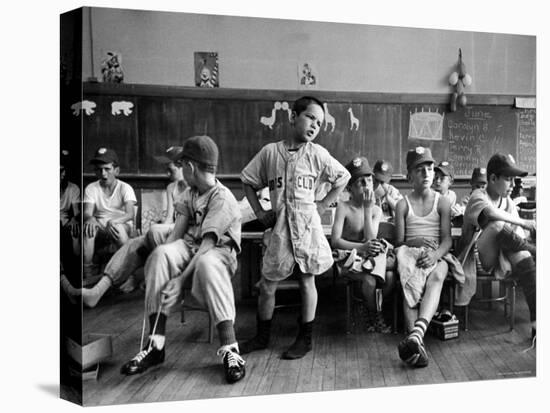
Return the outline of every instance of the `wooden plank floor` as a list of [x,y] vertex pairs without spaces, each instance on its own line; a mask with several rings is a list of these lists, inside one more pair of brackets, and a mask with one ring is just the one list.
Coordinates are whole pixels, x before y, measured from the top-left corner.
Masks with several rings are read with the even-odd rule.
[[[139,291],[126,295],[109,295],[96,308],[84,310],[84,333],[105,333],[113,335],[114,353],[111,359],[101,364],[98,381],[85,381],[83,387],[83,400],[85,405],[97,405],[211,398],[393,386],[531,377],[536,375],[536,350],[521,352],[530,346],[527,309],[520,291],[518,301],[516,330],[510,332],[501,307],[497,305],[490,311],[485,305],[470,309],[470,331],[461,330],[459,339],[443,341],[428,335],[425,340],[430,360],[429,367],[421,369],[410,369],[399,360],[396,346],[404,335],[367,333],[358,325],[354,334],[347,335],[345,331],[344,285],[332,286],[330,281],[322,280],[318,283],[319,295],[319,306],[314,332],[314,349],[302,359],[293,361],[281,360],[280,355],[292,343],[296,330],[296,308],[277,310],[273,323],[272,342],[269,349],[245,355],[247,373],[244,379],[233,385],[226,384],[219,358],[215,354],[217,347],[217,336],[213,344],[207,344],[207,319],[205,313],[188,312],[185,326],[180,323],[179,314],[175,314],[168,320],[167,349],[165,362],[141,375],[126,377],[119,373],[120,366],[138,352],[143,312],[143,292]],[[237,337],[241,339],[251,337],[255,331],[255,302],[246,302],[239,305],[236,327]]]

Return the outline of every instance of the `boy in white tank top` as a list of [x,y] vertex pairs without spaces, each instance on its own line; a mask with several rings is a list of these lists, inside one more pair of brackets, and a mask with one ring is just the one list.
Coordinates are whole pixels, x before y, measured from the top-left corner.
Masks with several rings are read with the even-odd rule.
[[405,298],[403,304],[405,319],[408,335],[398,346],[399,355],[402,360],[415,367],[426,367],[429,361],[423,340],[426,330],[438,306],[442,287],[448,271],[447,261],[440,260],[451,248],[450,213],[449,200],[431,189],[434,177],[434,161],[429,148],[419,147],[408,151],[406,159],[407,164],[408,178],[413,187],[411,193],[397,203],[395,217],[398,271]]

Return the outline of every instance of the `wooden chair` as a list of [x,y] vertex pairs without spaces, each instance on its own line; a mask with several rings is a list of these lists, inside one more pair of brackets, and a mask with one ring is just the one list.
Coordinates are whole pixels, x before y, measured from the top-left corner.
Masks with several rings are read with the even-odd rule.
[[[351,334],[355,323],[355,315],[357,312],[357,305],[365,302],[361,295],[356,294],[356,290],[360,287],[361,281],[347,276],[343,276],[346,283],[346,330],[347,334]],[[392,295],[393,309],[392,332],[397,333],[397,320],[400,294],[399,281],[396,277],[394,288]],[[388,242],[393,243],[395,239],[395,224],[388,222],[380,222],[377,238],[385,238]],[[338,276],[342,275],[340,266],[335,263],[334,268],[335,274]],[[377,292],[377,298],[379,293]]]
[[[478,291],[470,301],[470,303],[488,303],[490,309],[493,303],[504,303],[504,316],[509,319],[510,331],[514,330],[515,326],[516,298],[516,291],[517,281],[511,278],[502,279],[496,278],[494,274],[485,271],[482,267],[477,250],[477,245],[474,243],[472,248],[474,248],[474,254],[476,262],[476,281],[478,284],[497,283],[499,292],[495,296],[489,297],[477,297]],[[464,317],[464,329],[466,332],[469,328],[469,304],[463,307]],[[510,308],[510,312],[508,315],[508,308]],[[501,292],[504,288],[504,293]],[[451,312],[453,311],[451,307]]]

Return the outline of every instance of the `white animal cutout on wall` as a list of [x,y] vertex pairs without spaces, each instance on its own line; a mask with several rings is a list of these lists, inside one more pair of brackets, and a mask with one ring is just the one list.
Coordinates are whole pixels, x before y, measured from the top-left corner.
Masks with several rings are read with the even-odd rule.
[[325,126],[324,131],[328,131],[327,130],[329,123],[331,126],[331,131],[332,133],[335,129],[335,118],[329,113],[328,109],[328,105],[325,103],[323,103],[324,108],[325,112]]
[[133,109],[134,105],[132,102],[124,101],[113,101],[111,104],[111,111],[112,115],[116,116],[117,115],[124,114],[125,116],[129,116],[132,112],[132,107]]
[[271,116],[269,117],[262,116],[260,119],[260,122],[271,129],[272,129],[274,124],[276,120],[276,111],[281,109],[282,107],[282,103],[278,101],[274,103],[274,108],[272,109]]
[[89,116],[90,115],[94,113],[94,109],[96,108],[96,103],[92,101],[85,100],[83,101],[74,103],[74,104],[69,107],[73,110],[73,115],[78,116],[80,116],[79,115],[82,109],[83,110],[85,114]]
[[351,126],[350,125],[350,130],[353,130],[354,125],[357,131],[359,127],[359,119],[354,116],[351,106],[348,110],[350,118]]
[[292,110],[290,108],[288,102],[284,101],[283,103],[282,101],[281,109],[285,111],[287,111],[288,115],[289,123],[291,120]]

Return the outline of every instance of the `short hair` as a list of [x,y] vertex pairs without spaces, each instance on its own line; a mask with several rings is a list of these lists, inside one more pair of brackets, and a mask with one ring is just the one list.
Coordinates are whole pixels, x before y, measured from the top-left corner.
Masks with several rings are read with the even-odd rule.
[[[202,171],[202,172],[206,172],[215,174],[218,168],[214,165],[207,164],[202,162],[191,159],[185,156],[181,157],[181,161],[187,161],[192,163],[196,165],[198,169]],[[180,162],[179,166],[182,167],[182,165]]]
[[307,109],[307,108],[310,104],[314,104],[318,105],[322,109],[324,114],[324,106],[323,102],[316,98],[311,96],[303,96],[294,102],[292,110],[298,115],[302,112]]

